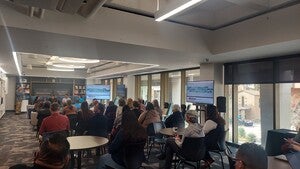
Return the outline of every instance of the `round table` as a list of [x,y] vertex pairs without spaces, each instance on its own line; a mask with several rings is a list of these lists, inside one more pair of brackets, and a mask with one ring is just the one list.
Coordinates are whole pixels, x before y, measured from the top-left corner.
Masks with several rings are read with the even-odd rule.
[[93,136],[73,136],[71,137],[67,137],[67,139],[70,145],[70,150],[74,155],[74,151],[78,151],[78,155],[77,162],[78,168],[81,168],[81,151],[84,150],[101,147],[102,146],[107,144],[108,143],[108,139],[103,137]]
[[[167,136],[174,136],[175,134],[174,130],[172,129],[174,128],[164,128],[160,130],[160,133]],[[178,128],[176,134],[181,135],[185,134],[184,133],[184,130],[186,129],[182,128]]]

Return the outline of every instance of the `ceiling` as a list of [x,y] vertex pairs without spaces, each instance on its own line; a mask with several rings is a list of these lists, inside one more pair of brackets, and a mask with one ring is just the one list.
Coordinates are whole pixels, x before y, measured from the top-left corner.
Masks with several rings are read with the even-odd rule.
[[[285,34],[293,32],[293,28],[284,34],[279,34],[277,29],[264,29],[254,27],[250,24],[255,21],[261,23],[265,22],[264,15],[269,14],[267,18],[277,12],[284,11],[288,13],[288,9],[299,4],[300,0],[204,0],[190,8],[161,22],[155,22],[154,17],[157,11],[167,9],[174,0],[42,0],[7,0],[0,3],[0,13],[3,9],[2,25],[6,26],[5,20],[12,34],[12,39],[19,39],[14,41],[21,64],[22,70],[26,75],[41,76],[47,69],[47,63],[53,56],[97,59],[101,62],[94,64],[85,64],[85,69],[75,70],[84,78],[105,78],[122,76],[130,74],[140,74],[193,67],[197,67],[200,63],[223,62],[275,56],[283,54],[291,54],[300,52],[299,45],[300,37]],[[0,45],[0,66],[8,69],[10,74],[17,74],[15,70],[11,71],[15,65],[10,53],[8,51],[10,41],[8,37],[5,41],[6,48]],[[264,37],[257,35],[258,40],[252,39],[251,33],[256,33],[263,30],[262,35],[268,35]],[[239,28],[241,24],[248,25],[249,30],[245,27]],[[289,18],[279,22],[285,22],[293,19]],[[3,31],[1,35],[8,35],[7,31]],[[272,24],[276,25],[276,19],[274,19]],[[14,18],[9,14],[15,14]],[[298,30],[297,24],[294,30]],[[58,65],[63,63],[57,61]],[[48,76],[55,76],[53,73]],[[14,32],[14,28],[19,29]],[[295,17],[298,18],[298,12]],[[236,34],[236,37],[230,36]],[[58,73],[62,76],[66,75]]]

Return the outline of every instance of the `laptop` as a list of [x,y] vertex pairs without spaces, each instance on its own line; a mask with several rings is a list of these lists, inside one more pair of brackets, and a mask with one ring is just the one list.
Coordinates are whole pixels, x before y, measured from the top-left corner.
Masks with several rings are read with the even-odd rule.
[[300,152],[292,152],[294,153],[289,153],[285,155],[292,169],[299,169],[300,163]]

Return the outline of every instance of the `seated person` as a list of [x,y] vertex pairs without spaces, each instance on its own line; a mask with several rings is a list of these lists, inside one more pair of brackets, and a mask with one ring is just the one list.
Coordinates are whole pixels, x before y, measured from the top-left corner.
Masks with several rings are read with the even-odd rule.
[[172,165],[173,154],[176,153],[181,153],[181,147],[185,137],[204,137],[204,133],[202,127],[198,122],[198,116],[196,111],[194,110],[190,110],[186,112],[186,117],[185,117],[187,124],[188,122],[188,127],[186,128],[182,137],[182,139],[180,139],[177,135],[175,139],[173,138],[168,138],[166,143],[165,150],[160,156],[157,157],[160,159],[166,159],[165,162],[165,169],[170,169]]
[[70,125],[68,117],[64,115],[61,115],[59,112],[60,105],[57,103],[53,103],[50,107],[51,115],[45,118],[42,122],[41,126],[39,130],[39,134],[42,136],[44,133],[49,132],[54,132],[59,131],[70,130]]
[[52,103],[57,102],[58,104],[58,99],[54,96],[56,95],[51,95],[50,99],[49,97],[49,101],[52,105]]
[[214,150],[218,149],[217,142],[221,139],[222,135],[224,132],[225,121],[220,115],[218,111],[216,106],[212,105],[207,105],[206,114],[206,119],[205,123],[203,127],[203,130],[205,134],[206,152],[204,161],[205,160],[206,161],[205,166],[206,167],[212,163],[214,162],[209,153],[209,150]]
[[135,114],[137,118],[138,119],[141,114],[141,110],[139,109],[140,105],[138,101],[133,101],[133,111]]
[[172,113],[173,112],[165,121],[165,126],[168,128],[176,127],[180,128],[184,128],[184,119],[181,112],[180,111],[180,106],[177,104],[175,104],[172,109]]
[[33,166],[33,167],[26,166],[21,164],[10,167],[10,169],[67,169],[70,157],[69,159],[69,151],[70,147],[69,143],[64,135],[59,134],[55,134],[48,138],[50,139],[45,141],[41,144],[39,152],[38,151],[35,155]]
[[72,105],[72,100],[67,100],[66,103],[66,105],[63,110],[62,114],[67,115],[73,114],[77,114],[77,110],[75,106]]
[[104,114],[105,106],[101,103],[98,104],[98,105],[94,107],[94,109],[95,115],[88,120],[87,127],[87,135],[99,136],[103,137],[107,137],[108,133],[107,132],[107,125],[108,121],[106,117],[102,114]]
[[292,150],[299,151],[300,151],[300,143],[296,141],[295,142],[295,138],[293,139],[294,138],[290,139],[287,139],[286,141],[288,145],[288,148]]
[[116,117],[117,106],[115,105],[113,101],[110,101],[107,108],[106,107],[105,116],[107,117],[108,121],[108,132],[110,133],[113,127],[114,122]]
[[[136,117],[135,116],[134,112],[129,110],[130,111],[125,111],[122,116],[122,118],[121,127],[116,136],[112,142],[109,147],[109,154],[106,154],[100,157],[100,159],[98,169],[100,169],[104,168],[108,166],[115,169],[124,168],[126,168],[124,158],[124,148],[128,145],[136,143],[143,143],[145,145],[147,137],[147,134],[145,130],[138,122]],[[140,152],[135,152],[136,155],[137,153],[137,158],[142,158],[136,160],[143,160],[144,158],[144,154],[143,150]]]
[[143,112],[138,119],[138,122],[145,128],[147,128],[149,124],[157,122],[160,122],[161,120],[159,114],[154,110],[154,106],[153,104],[149,102],[146,107],[146,112]]
[[253,143],[243,143],[239,148],[236,154],[236,156],[235,169],[267,169],[268,167],[268,160],[267,155],[264,149],[260,146]]
[[39,112],[38,110],[37,119],[38,119],[37,126],[38,131],[42,123],[43,119],[51,115],[50,106],[50,102],[48,101],[44,103],[43,108],[43,110],[42,108]]
[[83,134],[87,129],[88,122],[90,118],[94,116],[94,115],[93,111],[89,110],[88,104],[87,101],[85,101],[81,104],[81,108],[79,112],[78,113],[78,118],[77,116],[78,122],[76,131],[77,135],[83,135]]

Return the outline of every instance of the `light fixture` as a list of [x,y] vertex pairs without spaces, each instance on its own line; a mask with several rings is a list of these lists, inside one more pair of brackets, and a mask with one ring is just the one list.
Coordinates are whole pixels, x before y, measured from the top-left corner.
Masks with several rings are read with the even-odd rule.
[[1,66],[0,68],[0,72],[4,73],[2,74],[7,74],[7,73]]
[[75,63],[97,63],[101,61],[99,60],[87,59],[75,58],[61,57],[60,56],[59,60],[64,62]]
[[196,4],[203,0],[176,0],[178,1],[173,1],[168,5],[166,9],[157,11],[155,14],[155,21],[157,21],[159,22],[164,20],[186,9]]
[[33,65],[29,64],[25,67],[28,67],[26,68],[32,70],[32,66]]
[[81,69],[85,68],[85,65],[81,65],[83,64],[79,65],[67,64],[53,64],[52,66],[60,68],[70,68],[77,69]]
[[61,71],[70,72],[75,70],[72,68],[59,68],[51,67],[47,67],[47,70],[52,71]]
[[15,64],[18,72],[19,76],[21,76],[21,73],[18,61],[16,52],[12,52]]

